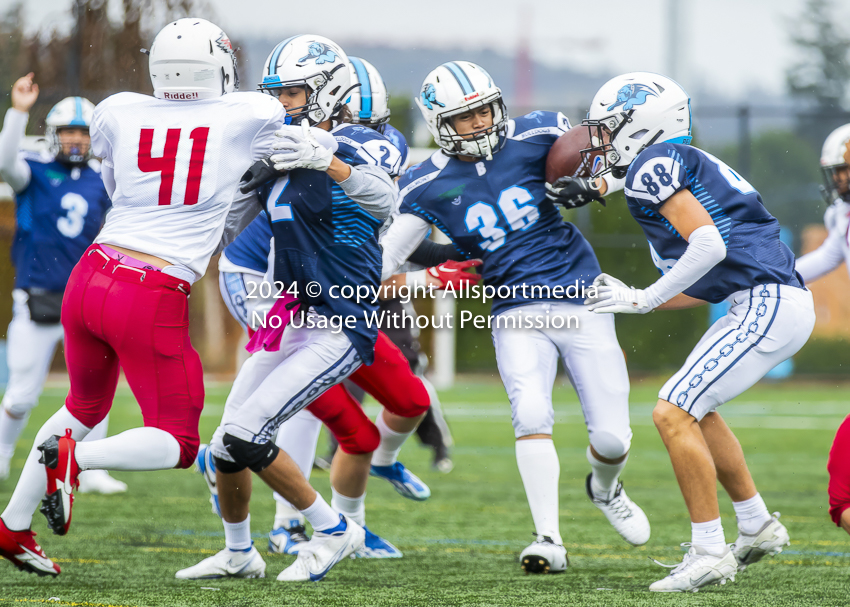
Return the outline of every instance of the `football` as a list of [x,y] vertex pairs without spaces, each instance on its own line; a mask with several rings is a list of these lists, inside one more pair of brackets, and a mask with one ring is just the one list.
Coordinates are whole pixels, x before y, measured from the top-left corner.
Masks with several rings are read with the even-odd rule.
[[552,183],[561,176],[582,177],[589,177],[591,173],[591,160],[600,154],[596,153],[590,158],[582,157],[581,150],[591,147],[589,129],[585,127],[574,127],[562,135],[552,146],[546,159],[546,182]]

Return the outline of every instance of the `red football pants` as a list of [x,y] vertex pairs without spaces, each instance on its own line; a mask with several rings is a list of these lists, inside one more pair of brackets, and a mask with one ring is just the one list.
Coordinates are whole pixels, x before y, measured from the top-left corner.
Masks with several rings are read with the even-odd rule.
[[839,427],[830,452],[827,466],[830,478],[828,487],[829,501],[829,513],[836,525],[840,526],[840,520],[844,511],[850,508],[850,416],[848,416]]
[[85,426],[93,427],[106,416],[112,405],[119,375],[119,364],[141,408],[145,426],[158,428],[172,434],[180,444],[181,455],[178,467],[187,468],[194,462],[199,445],[198,425],[204,398],[203,371],[199,356],[191,345],[188,329],[188,303],[189,283],[158,271],[145,271],[124,266],[101,251],[99,245],[91,245],[72,271],[63,301],[61,318],[65,333],[65,355],[71,386],[66,402],[67,409]]
[[[430,405],[430,397],[421,379],[414,374],[402,352],[383,332],[379,332],[376,344],[374,363],[370,366],[362,365],[348,378],[371,395],[389,411],[403,417],[417,417],[425,413]],[[344,452],[352,454],[370,453],[376,449],[380,440],[377,429],[356,401],[341,383],[330,388],[306,408],[323,422],[334,435]]]

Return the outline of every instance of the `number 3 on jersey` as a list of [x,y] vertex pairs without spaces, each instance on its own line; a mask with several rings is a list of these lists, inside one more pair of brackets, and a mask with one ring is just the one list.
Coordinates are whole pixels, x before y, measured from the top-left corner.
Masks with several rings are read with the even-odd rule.
[[[148,128],[141,129],[138,157],[138,167],[143,172],[161,172],[161,179],[158,196],[158,205],[171,205],[171,200],[176,166],[177,154],[181,136],[181,129],[167,129],[163,155],[159,157],[153,157],[151,152],[154,134],[154,129]],[[204,159],[210,127],[198,127],[189,132],[189,137],[192,141],[192,145],[186,181],[186,188],[183,200],[183,205],[193,205],[198,203]]]
[[[539,219],[539,212],[535,205],[528,204],[534,201],[533,195],[525,188],[515,185],[501,191],[497,203],[498,207],[508,224],[510,231],[525,230]],[[465,217],[466,228],[471,232],[477,231],[484,239],[480,244],[481,248],[489,251],[493,251],[504,245],[507,234],[505,230],[497,226],[499,218],[493,206],[487,203],[479,201],[468,208]]]

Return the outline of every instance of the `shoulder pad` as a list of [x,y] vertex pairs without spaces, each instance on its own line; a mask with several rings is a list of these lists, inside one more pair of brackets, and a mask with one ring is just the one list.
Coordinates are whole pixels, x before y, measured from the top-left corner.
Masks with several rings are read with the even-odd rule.
[[55,160],[54,156],[47,152],[23,151],[19,151],[19,157],[25,161],[43,164],[49,164]]
[[355,166],[361,164],[370,164],[382,169],[390,175],[395,176],[400,174],[403,159],[401,153],[392,142],[373,129],[358,125],[342,124],[330,131],[340,146],[335,155],[345,162]]
[[681,162],[681,157],[678,153],[670,154],[671,144],[655,144],[642,151],[634,160],[629,167],[625,183],[625,194],[641,203],[657,205],[663,203],[675,193],[688,185],[688,178],[685,168]]
[[447,156],[439,150],[428,159],[409,168],[400,178],[398,182],[399,192],[399,198],[402,198],[434,180],[445,166],[448,160]]
[[542,135],[548,140],[559,137],[571,128],[569,121],[563,113],[547,111],[534,111],[509,122],[508,138],[516,140],[525,140]]

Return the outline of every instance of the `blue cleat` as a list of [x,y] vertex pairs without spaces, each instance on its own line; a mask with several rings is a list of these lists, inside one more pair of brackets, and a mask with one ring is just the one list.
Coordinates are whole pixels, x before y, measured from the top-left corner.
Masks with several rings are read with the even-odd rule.
[[216,471],[213,456],[210,447],[206,444],[201,444],[195,462],[198,473],[204,477],[211,495],[209,499],[213,513],[221,518],[221,513],[218,498],[218,493],[216,483]]
[[402,558],[403,553],[388,541],[373,533],[366,527],[364,527],[365,533],[365,542],[363,546],[351,554],[351,558],[368,558],[375,559]]
[[378,466],[372,465],[370,469],[370,475],[375,477],[382,478],[391,483],[399,494],[409,499],[417,501],[423,501],[428,499],[431,494],[429,487],[411,472],[407,470],[403,464],[399,462],[395,462],[392,466]]
[[269,552],[281,554],[297,555],[302,544],[308,542],[309,538],[306,534],[306,530],[303,524],[289,528],[277,527],[269,533]]

